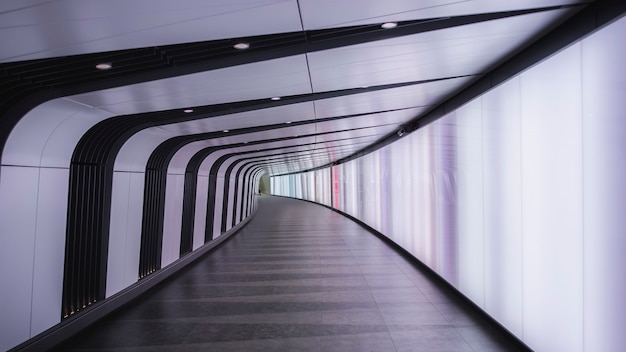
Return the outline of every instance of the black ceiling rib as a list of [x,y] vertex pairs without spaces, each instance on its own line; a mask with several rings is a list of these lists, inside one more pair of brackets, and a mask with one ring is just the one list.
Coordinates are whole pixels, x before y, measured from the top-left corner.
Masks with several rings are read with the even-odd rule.
[[[399,22],[399,26],[391,30],[384,30],[377,24],[276,34],[143,48],[6,63],[0,64],[0,96],[4,97],[0,104],[0,156],[10,132],[18,121],[29,111],[36,106],[51,99],[99,90],[251,63],[354,45],[476,23],[559,9],[563,6],[450,17],[441,19],[431,19]],[[232,45],[243,40],[253,43],[250,49],[242,51],[233,50]],[[98,71],[93,66],[103,62],[112,62],[115,68],[105,71]],[[66,74],[56,76],[55,69]]]
[[280,176],[318,170],[353,160],[368,154],[390,144],[408,134],[437,120],[472,100],[482,95],[550,56],[621,17],[626,13],[626,1],[608,1],[601,0],[591,4],[530,45],[522,51],[485,74],[470,85],[464,88],[448,99],[434,107],[429,111],[415,118],[404,125],[405,133],[401,136],[394,132],[383,138],[378,142],[367,147],[347,157],[325,165],[307,170],[292,172],[273,176]]

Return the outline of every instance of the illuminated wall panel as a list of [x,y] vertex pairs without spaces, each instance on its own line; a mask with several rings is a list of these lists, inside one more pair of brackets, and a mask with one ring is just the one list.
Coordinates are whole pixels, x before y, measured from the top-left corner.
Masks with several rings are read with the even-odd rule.
[[[458,238],[458,261],[457,266],[458,288],[462,291],[479,306],[484,307],[484,251],[483,204],[483,167],[483,146],[482,123],[482,100],[478,99],[457,110],[454,114],[455,137],[451,139],[456,149],[454,153],[456,165],[453,172],[447,174],[451,176],[445,179],[450,194],[456,190],[456,205],[457,224],[456,234]],[[454,253],[445,253],[449,255]]]
[[[574,45],[520,76],[521,110],[521,143],[523,255],[523,294],[524,338],[531,348],[552,351],[582,351],[582,278],[582,231],[583,227],[582,210],[582,167],[580,45]],[[550,339],[546,339],[546,331],[552,331]]]
[[485,291],[485,309],[512,332],[518,336],[522,336],[522,253],[521,150],[520,117],[521,113],[519,87],[519,78],[515,78],[482,97],[483,137],[483,204]]
[[[435,122],[375,152],[333,168],[334,206],[376,228],[438,273],[536,351],[619,351],[626,345],[623,329],[626,324],[626,276],[622,274],[626,263],[626,215],[626,86],[626,52],[621,44],[626,34],[626,18],[621,20],[557,54]],[[274,177],[275,191],[282,188],[288,177]],[[282,195],[295,196],[288,191]]]
[[620,351],[626,347],[626,299],[626,276],[623,271],[626,266],[626,74],[624,67],[626,60],[626,51],[623,43],[626,36],[626,18],[582,42],[582,74],[583,90],[582,105],[583,131],[584,247],[584,335],[585,351]]

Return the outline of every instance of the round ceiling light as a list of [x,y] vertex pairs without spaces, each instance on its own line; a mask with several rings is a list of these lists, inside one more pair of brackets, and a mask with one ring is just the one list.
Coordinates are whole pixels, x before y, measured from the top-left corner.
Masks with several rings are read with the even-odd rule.
[[230,130],[226,129],[222,131],[225,133],[230,132],[228,131]]
[[112,68],[112,63],[100,63],[96,65],[95,64],[95,68],[99,70],[108,70]]
[[195,110],[191,109],[185,109],[184,112],[187,113],[191,113]]
[[380,26],[384,29],[391,29],[397,27],[397,22],[385,22],[387,23],[384,23]]
[[271,100],[276,101],[280,100],[282,98],[280,97],[272,97]]
[[249,48],[250,46],[250,44],[248,43],[242,42],[234,45],[233,47],[238,50],[244,50]]

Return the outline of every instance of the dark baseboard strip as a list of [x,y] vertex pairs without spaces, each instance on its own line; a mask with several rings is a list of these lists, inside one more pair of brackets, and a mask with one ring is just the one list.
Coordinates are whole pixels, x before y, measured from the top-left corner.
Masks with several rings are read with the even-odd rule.
[[106,316],[145,293],[152,288],[211,251],[225,242],[240,230],[256,215],[256,208],[253,213],[241,222],[224,233],[216,239],[209,242],[179,259],[178,260],[106,299],[91,306],[91,308],[76,316],[65,320],[58,324],[9,350],[14,351],[26,352],[45,351],[55,347]]
[[286,198],[303,201],[322,206],[331,210],[353,221],[368,231],[382,240],[406,259],[416,266],[420,270],[431,278],[437,283],[449,289],[460,301],[474,309],[478,313],[496,329],[512,339],[512,341],[516,341],[518,345],[518,351],[527,351],[532,352],[532,349],[500,323],[469,298],[427,265],[422,262],[412,254],[388,237],[357,218],[342,211],[327,205],[304,199],[275,195],[271,196]]

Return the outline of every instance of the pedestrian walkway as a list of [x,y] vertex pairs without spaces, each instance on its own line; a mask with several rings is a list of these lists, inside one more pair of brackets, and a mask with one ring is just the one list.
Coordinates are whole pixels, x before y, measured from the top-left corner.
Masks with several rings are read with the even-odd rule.
[[302,201],[268,196],[262,196],[257,214],[246,227],[223,245],[126,307],[88,329],[58,350],[71,351],[360,351],[515,351],[521,348],[518,343],[498,330],[477,311],[428,274],[408,261],[381,240],[347,218],[321,206]]

